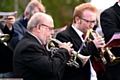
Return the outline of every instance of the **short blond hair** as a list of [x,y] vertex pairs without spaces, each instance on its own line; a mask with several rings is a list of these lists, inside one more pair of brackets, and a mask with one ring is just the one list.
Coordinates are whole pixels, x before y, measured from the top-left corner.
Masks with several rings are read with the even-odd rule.
[[97,13],[98,9],[90,3],[83,3],[75,7],[73,14],[73,19],[75,19],[75,17],[82,17],[83,15],[84,10],[89,10],[95,13]]

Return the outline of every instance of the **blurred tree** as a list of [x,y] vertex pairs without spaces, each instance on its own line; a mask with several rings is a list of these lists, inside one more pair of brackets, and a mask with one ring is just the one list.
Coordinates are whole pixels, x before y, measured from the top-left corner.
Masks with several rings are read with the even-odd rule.
[[53,19],[54,17],[55,24],[55,28],[62,27],[66,25],[69,25],[72,21],[72,14],[75,6],[76,6],[84,2],[84,0],[58,0],[60,1],[56,0],[42,0],[42,2],[46,7],[47,13],[51,15],[52,15]]
[[[61,27],[67,25],[69,25],[72,21],[72,15],[74,7],[78,5],[79,4],[83,3],[85,1],[83,0],[58,0],[60,1],[56,0],[38,0],[41,1],[46,8],[47,13],[51,15],[52,15],[53,18],[55,22],[55,28]],[[0,0],[0,12],[7,12],[16,11],[14,10],[18,9],[17,11],[18,13],[17,12],[17,17],[18,17],[23,13],[25,8],[29,1],[32,1],[30,0]]]
[[[18,14],[17,18],[18,17],[23,13],[26,6],[30,0],[0,0],[0,12],[12,12],[17,10],[17,16]],[[16,9],[16,7],[17,7],[17,8]]]
[[14,11],[14,0],[0,0],[0,12],[4,11],[5,12],[10,11]]

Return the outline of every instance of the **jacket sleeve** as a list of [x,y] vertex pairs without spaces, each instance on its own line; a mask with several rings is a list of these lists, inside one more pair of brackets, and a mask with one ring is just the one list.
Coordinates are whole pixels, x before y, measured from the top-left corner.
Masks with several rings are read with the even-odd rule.
[[[104,34],[105,40],[107,42],[108,42],[115,32],[120,32],[120,29],[118,29],[118,25],[119,27],[120,25],[119,23],[120,19],[119,17],[113,9],[109,10],[111,11],[105,11],[101,13],[100,17],[101,27]],[[114,16],[113,17],[113,15],[114,15]],[[108,34],[109,34],[109,35],[108,36]]]
[[[57,39],[63,42],[71,42],[73,45],[73,49],[77,51],[78,51],[82,43],[80,40],[73,41],[70,35],[69,35],[61,32],[57,34],[56,39]],[[84,46],[81,51],[80,54],[87,56],[89,55],[93,55],[98,53],[97,49],[94,44],[93,42],[90,42],[86,47]],[[77,45],[74,44],[77,43]],[[78,45],[79,45],[79,46],[78,47]]]
[[16,22],[13,26],[13,32],[12,37],[9,43],[8,42],[8,46],[13,52],[18,42],[20,41],[24,34],[23,31],[24,31],[22,25],[19,25],[21,24],[17,22],[17,24]]
[[35,45],[31,45],[31,46],[25,48],[21,53],[24,64],[22,64],[31,68],[31,69],[35,71],[44,76],[44,75],[47,76],[45,75],[49,76],[54,75],[61,71],[65,66],[69,59],[69,55],[67,50],[62,48],[61,48],[55,53],[53,57],[50,57],[46,51],[42,49],[42,47],[39,48],[39,47]]

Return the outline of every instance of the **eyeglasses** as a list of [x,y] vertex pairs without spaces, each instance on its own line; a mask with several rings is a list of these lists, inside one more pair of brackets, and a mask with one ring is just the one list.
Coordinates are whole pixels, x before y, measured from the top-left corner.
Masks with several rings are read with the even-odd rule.
[[50,28],[48,29],[50,30],[54,30],[54,27],[51,27],[47,25],[43,24],[40,25]]
[[96,21],[95,20],[91,21],[93,20],[88,20],[81,17],[78,17],[88,23],[92,23],[96,24]]

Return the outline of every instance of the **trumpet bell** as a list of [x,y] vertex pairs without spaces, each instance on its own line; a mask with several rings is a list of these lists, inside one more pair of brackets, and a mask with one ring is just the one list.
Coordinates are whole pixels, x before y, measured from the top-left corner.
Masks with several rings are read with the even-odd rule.
[[120,57],[116,57],[115,59],[108,63],[110,64],[107,65],[112,66],[113,66],[119,63],[120,61]]
[[78,59],[82,59],[81,60],[83,64],[81,65],[84,66],[90,57],[91,56],[85,56],[81,55],[82,57]]

